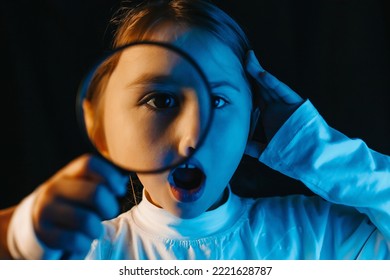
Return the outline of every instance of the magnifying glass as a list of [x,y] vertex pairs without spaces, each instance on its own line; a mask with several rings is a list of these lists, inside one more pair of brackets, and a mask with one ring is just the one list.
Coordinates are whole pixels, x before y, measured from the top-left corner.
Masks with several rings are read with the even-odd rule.
[[212,119],[212,97],[209,84],[199,65],[186,52],[175,46],[167,43],[144,41],[130,43],[113,51],[98,63],[81,83],[77,101],[77,111],[82,130],[95,152],[124,170],[141,173],[159,172],[173,168],[184,163],[199,149],[206,135]]

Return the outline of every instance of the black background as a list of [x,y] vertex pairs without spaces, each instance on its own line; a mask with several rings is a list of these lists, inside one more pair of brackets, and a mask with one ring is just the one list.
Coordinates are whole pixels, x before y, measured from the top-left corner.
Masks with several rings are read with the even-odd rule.
[[[119,1],[109,0],[50,0],[25,1],[4,1],[0,4],[1,92],[1,170],[0,209],[15,204],[72,159],[89,150],[81,134],[76,120],[75,103],[79,83],[90,66],[110,46],[111,32],[107,27],[109,19],[118,6]],[[390,2],[385,0],[241,0],[237,1],[214,1],[240,23],[248,35],[263,67],[293,88],[304,98],[309,98],[331,126],[354,138],[362,138],[373,150],[390,155]],[[233,184],[238,192],[262,196],[293,193],[308,193],[299,182],[289,179],[249,159],[245,159],[234,178]]]

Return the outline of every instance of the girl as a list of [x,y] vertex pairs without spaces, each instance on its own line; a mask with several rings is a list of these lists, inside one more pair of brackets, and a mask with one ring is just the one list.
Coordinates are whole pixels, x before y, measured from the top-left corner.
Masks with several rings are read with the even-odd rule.
[[[206,0],[164,0],[160,1],[145,1],[130,9],[123,9],[119,18],[114,47],[119,47],[136,40],[148,40],[168,42],[183,49],[196,59],[212,86],[214,118],[204,143],[187,163],[201,174],[202,180],[192,189],[178,185],[170,180],[180,166],[157,174],[137,174],[144,188],[143,198],[139,205],[111,220],[119,210],[116,197],[124,195],[127,178],[112,166],[96,157],[86,155],[72,162],[45,183],[19,205],[14,214],[8,230],[8,248],[13,258],[45,258],[58,259],[63,257],[97,259],[388,259],[390,255],[390,159],[367,148],[361,140],[352,140],[327,125],[309,101],[304,101],[293,91],[261,68],[241,28],[227,15]],[[254,199],[241,198],[230,191],[229,182],[245,152],[276,170],[301,181],[319,196],[309,197],[299,195]],[[177,150],[194,148],[196,134],[191,129],[180,131]],[[258,104],[268,143],[263,144],[252,141],[251,135],[259,113]],[[105,123],[111,123],[115,107],[108,98],[103,105]],[[253,90],[249,79],[254,79],[259,90]]]

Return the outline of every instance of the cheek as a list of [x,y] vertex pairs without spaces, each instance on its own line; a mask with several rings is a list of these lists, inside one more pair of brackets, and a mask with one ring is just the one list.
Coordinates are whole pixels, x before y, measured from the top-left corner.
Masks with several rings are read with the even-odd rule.
[[244,153],[248,138],[250,125],[250,109],[245,110],[246,106],[241,107],[237,106],[236,108],[232,108],[229,110],[218,112],[214,115],[213,124],[210,130],[209,144],[210,154],[209,160],[215,164],[214,166],[218,166],[215,170],[216,174],[230,179],[238,165]]
[[235,100],[233,99],[231,103],[219,110],[215,110],[213,122],[214,138],[218,138],[218,142],[221,144],[216,145],[216,149],[220,149],[228,151],[231,153],[243,153],[247,142],[250,128],[251,104],[250,94],[248,93]]
[[111,97],[111,101],[105,105],[104,124],[104,131],[106,142],[107,156],[115,163],[127,169],[134,170],[154,170],[159,169],[166,165],[166,161],[170,158],[174,158],[172,147],[172,138],[171,134],[167,132],[166,125],[153,119],[142,109],[128,106],[125,98],[123,102],[118,102]]
[[126,100],[121,100],[118,98],[110,98],[110,101],[106,102],[104,108],[104,116],[103,120],[104,124],[104,135],[106,142],[106,156],[112,160],[116,164],[126,169],[133,170],[146,170],[153,169],[154,165],[154,162],[150,155],[155,155],[151,151],[151,147],[155,147],[150,142],[152,137],[148,136],[146,131],[145,131],[140,118],[135,117],[136,113],[135,110],[127,109]]
[[218,133],[220,135],[224,137],[220,140],[223,141],[226,147],[226,148],[235,150],[242,146],[246,144],[249,132],[250,120],[250,116],[249,112],[241,112],[235,111],[235,112],[224,115],[226,116],[217,117],[215,120],[222,124]]
[[116,106],[111,106],[108,103],[105,109],[104,122],[105,139],[106,137],[107,148],[109,156],[115,161],[123,162],[122,161],[129,157],[137,158],[139,157],[138,150],[131,144],[139,142],[138,138],[140,135],[136,132],[137,128],[137,123],[133,121],[135,120],[130,118],[126,118],[123,113],[119,105],[115,111],[114,108]]

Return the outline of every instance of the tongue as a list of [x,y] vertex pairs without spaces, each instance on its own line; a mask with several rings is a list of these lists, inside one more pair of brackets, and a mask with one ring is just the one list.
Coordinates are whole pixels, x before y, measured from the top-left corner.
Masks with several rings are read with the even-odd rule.
[[173,179],[175,183],[176,187],[184,189],[189,190],[197,188],[201,184],[203,176],[203,172],[196,168],[177,168],[172,175],[173,175]]

